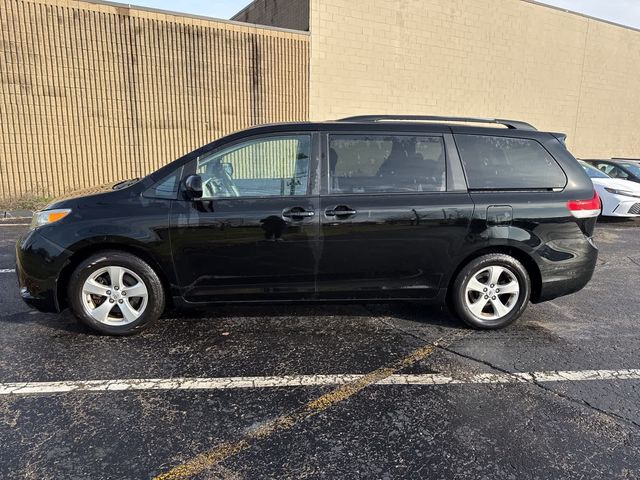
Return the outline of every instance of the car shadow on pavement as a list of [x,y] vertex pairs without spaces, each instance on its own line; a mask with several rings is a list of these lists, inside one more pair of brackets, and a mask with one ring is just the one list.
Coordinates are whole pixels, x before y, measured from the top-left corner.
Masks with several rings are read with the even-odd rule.
[[[150,327],[147,332],[170,329],[172,323],[221,322],[229,320],[238,321],[253,319],[268,321],[274,319],[282,320],[290,318],[301,319],[307,322],[317,321],[320,326],[323,317],[342,317],[353,320],[380,319],[391,322],[398,321],[413,322],[418,325],[462,329],[467,328],[451,314],[446,307],[427,305],[416,302],[395,302],[391,303],[357,304],[335,303],[327,303],[300,305],[273,304],[267,305],[227,305],[216,307],[180,309],[169,308],[162,316],[158,324]],[[57,330],[62,334],[70,334],[102,336],[77,320],[68,308],[59,314],[40,313],[34,310],[12,314],[0,317],[0,324],[26,325]]]
[[359,304],[341,303],[324,303],[293,305],[281,304],[253,305],[226,305],[218,307],[194,308],[182,310],[170,309],[163,314],[163,319],[196,320],[208,319],[251,318],[259,318],[292,317],[310,319],[317,317],[360,317],[364,318],[379,317],[385,317],[451,328],[466,328],[445,307],[407,301],[403,302]]
[[611,217],[599,217],[596,227],[601,224],[604,225],[611,225],[629,227],[640,227],[640,218]]
[[58,314],[42,313],[35,310],[31,310],[26,312],[21,312],[0,317],[0,324],[27,325],[55,329],[67,333],[91,335],[99,335],[99,334],[78,321],[68,309]]
[[366,306],[369,311],[376,315],[381,316],[385,315],[393,319],[397,319],[427,325],[458,329],[468,328],[453,315],[446,306],[425,304],[420,302],[396,302],[398,303],[380,304],[371,304]]

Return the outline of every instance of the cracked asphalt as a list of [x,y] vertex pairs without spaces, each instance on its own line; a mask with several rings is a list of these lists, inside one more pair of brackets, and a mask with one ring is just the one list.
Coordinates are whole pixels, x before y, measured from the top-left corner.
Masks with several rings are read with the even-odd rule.
[[[205,454],[208,463],[187,475],[198,479],[337,478],[533,478],[640,479],[640,379],[619,379],[547,382],[532,378],[525,382],[416,385],[363,384],[342,386],[316,384],[301,386],[193,390],[172,389],[0,395],[0,478],[54,479],[87,479],[154,478]],[[529,308],[522,319],[506,331],[482,332],[467,330],[444,309],[411,304],[227,307],[195,313],[171,313],[142,335],[125,338],[99,337],[77,323],[70,313],[51,315],[30,311],[19,298],[15,274],[0,273],[0,383],[15,382],[244,377],[361,374],[438,374],[464,381],[480,374],[532,372],[640,369],[639,297],[640,273],[640,221],[602,221],[595,232],[601,255],[593,281],[582,292]],[[14,268],[14,241],[26,227],[0,227],[0,270]],[[241,444],[243,448],[227,448],[223,457],[206,453]],[[310,415],[292,414],[322,404]],[[403,366],[396,372],[387,366]]]

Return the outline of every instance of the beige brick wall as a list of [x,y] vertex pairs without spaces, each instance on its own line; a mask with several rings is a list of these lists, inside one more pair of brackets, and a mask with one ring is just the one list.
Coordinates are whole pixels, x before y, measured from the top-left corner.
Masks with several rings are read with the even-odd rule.
[[201,145],[233,131],[261,123],[308,119],[308,77],[309,35],[257,27],[70,0],[0,0],[0,199],[33,193],[54,195],[94,185],[145,174]]
[[640,32],[614,26],[601,22],[589,21],[584,52],[584,66],[578,106],[578,112],[575,132],[570,132],[583,156],[606,156],[640,158]]
[[570,146],[576,155],[599,157],[619,156],[640,157],[640,32],[520,0],[311,0],[311,22],[312,44],[310,84],[310,115],[312,119],[333,119],[349,115],[373,113],[429,114],[504,117],[529,121],[541,129],[567,132]]
[[[567,132],[573,153],[587,157],[640,157],[640,32],[519,0],[311,0],[311,41],[307,34],[72,0],[0,0],[0,199],[34,193],[52,195],[146,173],[200,145],[232,131],[265,122],[332,118],[365,113],[416,113],[510,117],[530,121],[542,129]],[[302,28],[307,0],[260,0],[253,5],[253,22]]]
[[238,21],[271,26],[305,31],[309,31],[309,0],[255,0],[244,9],[236,14],[232,19]]

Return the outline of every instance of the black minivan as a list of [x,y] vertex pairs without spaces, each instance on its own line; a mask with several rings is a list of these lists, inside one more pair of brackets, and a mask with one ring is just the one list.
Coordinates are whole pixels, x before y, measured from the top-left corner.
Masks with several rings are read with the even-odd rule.
[[100,332],[117,335],[135,333],[157,320],[169,302],[178,307],[237,302],[377,301],[416,300],[446,304],[471,327],[490,329],[504,327],[520,317],[529,301],[540,302],[578,291],[591,279],[598,254],[592,236],[601,205],[588,176],[564,145],[564,135],[540,132],[527,123],[503,120],[421,116],[364,116],[323,123],[289,123],[256,127],[222,138],[181,158],[142,179],[118,184],[109,192],[55,202],[35,215],[31,230],[17,243],[17,269],[23,300],[42,311],[58,312],[69,306],[78,318]]

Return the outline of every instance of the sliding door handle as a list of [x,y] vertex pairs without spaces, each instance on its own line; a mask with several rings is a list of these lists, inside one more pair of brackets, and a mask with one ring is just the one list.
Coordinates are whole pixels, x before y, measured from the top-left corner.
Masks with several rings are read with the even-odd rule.
[[335,216],[336,217],[344,217],[356,215],[357,211],[347,206],[343,205],[340,205],[333,208],[325,209],[325,215],[329,217]]

